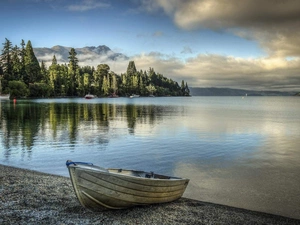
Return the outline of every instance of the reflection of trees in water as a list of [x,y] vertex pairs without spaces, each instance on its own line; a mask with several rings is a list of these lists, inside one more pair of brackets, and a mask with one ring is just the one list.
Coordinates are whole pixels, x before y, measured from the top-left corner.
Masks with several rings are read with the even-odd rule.
[[[8,151],[16,146],[21,147],[22,153],[23,158],[26,154],[31,158],[31,151],[34,144],[34,140],[38,133],[40,128],[40,124],[43,123],[43,117],[46,113],[45,108],[37,105],[28,103],[20,104],[20,107],[13,104],[13,102],[11,102],[5,106],[2,111],[1,126],[0,128],[3,132],[3,140],[5,148]],[[9,155],[9,151],[4,154]]]
[[2,108],[1,122],[0,127],[3,132],[3,140],[6,151],[10,151],[12,147],[20,148],[24,151],[30,152],[37,137],[43,137],[48,140],[63,140],[64,143],[75,144],[79,141],[79,137],[83,137],[90,140],[87,142],[95,142],[99,144],[108,144],[110,137],[110,123],[116,121],[117,125],[123,122],[127,123],[127,132],[133,135],[137,124],[145,124],[154,125],[156,121],[162,119],[162,113],[165,107],[164,106],[144,105],[120,105],[104,103],[99,104],[59,103],[38,103],[31,101],[20,101],[14,106],[12,102],[7,106]]

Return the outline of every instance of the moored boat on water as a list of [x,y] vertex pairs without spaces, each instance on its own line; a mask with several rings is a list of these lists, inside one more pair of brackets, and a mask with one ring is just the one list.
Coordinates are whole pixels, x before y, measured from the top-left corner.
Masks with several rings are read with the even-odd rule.
[[134,94],[129,97],[131,98],[137,98],[141,96],[139,95]]
[[73,162],[69,160],[66,163],[76,195],[79,201],[84,207],[98,209],[120,209],[134,206],[170,202],[180,198],[183,194],[189,182],[189,179],[161,175],[150,172],[122,169],[107,169],[96,166],[90,163]]
[[91,94],[87,94],[86,96],[85,94],[85,99],[92,99],[96,97],[96,96]]

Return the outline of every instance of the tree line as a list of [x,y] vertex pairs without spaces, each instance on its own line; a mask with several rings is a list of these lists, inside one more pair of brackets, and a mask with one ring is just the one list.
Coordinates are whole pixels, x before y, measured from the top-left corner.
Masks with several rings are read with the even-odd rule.
[[30,39],[25,46],[24,40],[22,40],[20,46],[14,45],[6,38],[4,43],[0,60],[0,74],[2,94],[6,93],[10,93],[11,97],[19,98],[22,97],[46,97],[83,96],[88,93],[103,97],[113,95],[124,96],[128,96],[132,94],[138,94],[142,96],[154,95],[157,96],[190,96],[189,85],[182,80],[181,85],[157,72],[152,68],[147,71],[137,70],[134,61],[129,62],[126,72],[119,75],[112,71],[107,64],[99,64],[96,68],[92,66],[79,66],[79,62],[75,49],[71,48],[69,54],[69,64],[58,64],[55,54],[53,57],[51,65],[47,68],[44,62],[39,63],[34,53]]

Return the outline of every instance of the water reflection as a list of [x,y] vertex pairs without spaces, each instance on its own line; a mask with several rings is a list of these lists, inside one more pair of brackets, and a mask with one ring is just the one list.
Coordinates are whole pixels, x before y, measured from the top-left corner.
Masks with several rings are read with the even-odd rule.
[[[31,152],[37,137],[40,139],[46,139],[52,142],[57,142],[64,139],[64,143],[75,144],[81,141],[88,144],[107,144],[111,138],[116,138],[120,135],[135,134],[135,129],[137,124],[145,124],[152,125],[162,120],[161,116],[167,110],[169,114],[176,111],[164,106],[124,104],[124,105],[105,103],[98,104],[80,103],[73,102],[69,103],[57,103],[53,102],[47,103],[40,103],[33,101],[19,100],[17,103],[9,102],[2,103],[1,111],[0,126],[3,145],[6,149],[5,156],[9,158],[10,152],[15,147],[21,148],[24,151]],[[118,133],[114,132],[115,127],[119,128]],[[125,128],[122,124],[128,124]],[[124,129],[120,133],[120,127]]]

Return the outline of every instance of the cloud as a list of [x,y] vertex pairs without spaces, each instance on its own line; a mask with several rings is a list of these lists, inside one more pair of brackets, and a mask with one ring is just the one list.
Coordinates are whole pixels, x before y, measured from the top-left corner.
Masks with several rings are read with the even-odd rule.
[[[184,73],[189,76],[193,77],[193,83],[196,83],[200,86],[213,87],[223,87],[240,88],[258,90],[277,90],[281,89],[283,91],[292,89],[292,86],[299,90],[300,88],[300,77],[297,72],[300,68],[300,60],[290,61],[280,58],[269,58],[249,59],[245,59],[226,56],[214,55],[198,55],[198,56],[187,61],[183,69],[175,72],[179,75]],[[188,74],[184,72],[188,70]]]
[[76,4],[69,5],[65,8],[70,11],[78,11],[80,12],[92,10],[100,8],[105,8],[110,7],[110,4],[100,2],[96,0],[82,0],[80,3]]
[[142,1],[141,4],[147,11],[157,10],[159,8],[163,9],[166,14],[170,16],[178,27],[188,30],[199,29],[227,30],[237,35],[257,40],[260,44],[270,55],[283,56],[300,56],[300,28],[300,5],[298,1],[292,0],[270,0],[266,1],[256,0],[233,0],[229,1],[217,0],[156,0],[149,5]]
[[[267,54],[265,57],[255,59],[249,58],[248,59],[229,56],[224,56],[212,54],[200,54],[196,57],[190,58],[184,62],[175,58],[152,53],[140,55],[135,57],[137,67],[141,66],[145,67],[151,63],[154,68],[161,73],[176,80],[185,79],[190,86],[198,87],[226,87],[259,90],[299,91],[300,89],[300,15],[300,5],[298,1],[292,0],[270,0],[266,1],[256,0],[233,0],[229,1],[217,0],[158,0],[150,1],[140,0],[140,9],[152,14],[161,10],[172,19],[177,26],[184,30],[210,29],[213,30],[230,32],[235,35],[245,39],[257,41]],[[186,45],[180,53],[187,54],[192,53],[192,50]]]
[[[294,91],[296,92],[300,90],[300,77],[299,73],[300,69],[300,59],[288,60],[281,58],[275,58],[269,57],[254,59],[237,58],[230,56],[223,56],[211,54],[200,54],[196,57],[190,58],[186,62],[174,57],[163,55],[159,53],[152,52],[152,53],[138,55],[132,58],[135,62],[137,69],[148,70],[150,66],[155,69],[155,71],[178,82],[184,79],[190,87],[217,87],[238,88],[255,90]],[[125,71],[126,67],[122,69]]]
[[[53,57],[53,54],[51,53],[47,53],[41,56],[38,56],[38,60],[41,61],[46,62],[44,63],[48,66],[51,65]],[[63,59],[62,55],[59,54],[55,54],[56,60],[61,62],[66,63],[61,60]]]

